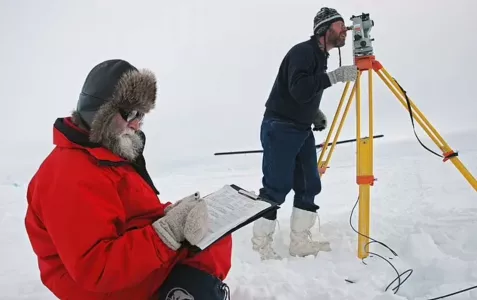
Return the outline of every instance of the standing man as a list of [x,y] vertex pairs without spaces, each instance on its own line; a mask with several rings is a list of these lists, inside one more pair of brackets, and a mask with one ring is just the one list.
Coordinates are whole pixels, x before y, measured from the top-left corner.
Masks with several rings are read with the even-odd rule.
[[[334,84],[341,82],[354,81],[357,76],[357,69],[355,65],[341,67],[327,73],[328,50],[345,46],[347,29],[341,16],[335,9],[324,7],[314,17],[313,36],[308,40],[293,46],[283,59],[269,97],[266,103],[266,108],[261,126],[260,138],[264,152],[262,166],[263,176],[260,196],[267,198],[279,204],[283,203],[288,193],[293,189],[294,193],[294,200],[290,223],[291,228],[289,252],[292,256],[316,255],[320,250],[330,251],[328,243],[312,241],[310,229],[315,223],[319,206],[314,203],[314,197],[321,192],[321,183],[318,171],[315,141],[311,127],[312,123],[315,130],[323,131],[327,125],[326,117],[319,107],[324,90]],[[259,253],[262,259],[281,259],[272,246],[277,216],[276,211],[254,222],[252,242],[253,249]]]

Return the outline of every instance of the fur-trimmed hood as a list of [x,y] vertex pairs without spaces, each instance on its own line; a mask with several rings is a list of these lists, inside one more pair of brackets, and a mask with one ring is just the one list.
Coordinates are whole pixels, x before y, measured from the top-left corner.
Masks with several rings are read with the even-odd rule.
[[134,109],[143,113],[147,113],[155,107],[157,88],[156,76],[150,70],[144,69],[139,70],[126,61],[117,59],[102,62],[93,68],[88,75],[81,91],[76,110],[73,113],[73,120],[90,130],[90,141],[99,143],[108,129],[115,114],[121,111],[128,113]]

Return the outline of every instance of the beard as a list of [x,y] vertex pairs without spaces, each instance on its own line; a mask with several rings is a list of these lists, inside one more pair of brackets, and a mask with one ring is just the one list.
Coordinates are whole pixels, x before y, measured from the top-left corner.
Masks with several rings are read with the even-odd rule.
[[119,154],[129,160],[133,160],[137,158],[137,157],[141,152],[143,148],[143,142],[139,135],[133,130],[128,128],[121,133],[118,137],[118,142]]
[[327,34],[328,44],[334,47],[343,47],[345,44],[346,38],[341,37],[339,32],[337,32],[333,30],[329,30],[329,31]]
[[144,143],[140,136],[133,130],[129,128],[125,128],[122,132],[112,131],[105,133],[105,138],[103,138],[103,145],[114,153],[124,158],[129,161],[134,161],[142,151],[144,146]]

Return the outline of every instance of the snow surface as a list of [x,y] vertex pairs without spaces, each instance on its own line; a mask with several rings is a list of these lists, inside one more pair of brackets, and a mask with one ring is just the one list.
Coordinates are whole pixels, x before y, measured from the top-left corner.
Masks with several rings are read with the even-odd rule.
[[[232,300],[349,299],[364,299],[379,300],[410,299],[423,300],[448,294],[477,284],[477,201],[474,190],[450,162],[443,163],[441,159],[423,149],[415,138],[393,143],[386,136],[375,141],[375,174],[378,180],[372,190],[372,221],[371,236],[392,248],[400,256],[394,257],[386,248],[372,243],[370,250],[391,260],[400,273],[412,268],[412,274],[395,296],[391,290],[385,291],[386,287],[396,278],[396,274],[389,264],[377,257],[368,258],[365,265],[356,256],[357,235],[349,225],[350,213],[357,199],[358,188],[355,182],[355,144],[338,145],[332,156],[330,168],[323,178],[323,193],[315,200],[321,207],[320,213],[321,231],[316,228],[315,234],[331,241],[332,253],[319,253],[318,257],[292,258],[287,255],[292,192],[279,212],[280,229],[275,242],[277,250],[285,256],[284,260],[261,262],[251,248],[251,226],[247,226],[234,234],[233,267],[226,281],[231,288]],[[0,299],[55,299],[40,283],[36,262],[24,229],[23,221],[26,205],[25,192],[29,177],[38,165],[39,161],[22,167],[23,172],[1,173],[0,184]],[[261,181],[261,154],[207,157],[196,164],[179,168],[165,174],[155,170],[155,181],[161,192],[161,199],[173,201],[195,190],[205,194],[232,182],[248,189],[257,191]],[[460,159],[473,174],[477,174],[477,146],[475,142],[476,130],[443,136],[451,146],[460,151]],[[477,289],[448,298],[453,299],[477,299]],[[422,141],[433,150],[438,150],[424,133],[418,133]],[[357,228],[356,213],[351,220]]]

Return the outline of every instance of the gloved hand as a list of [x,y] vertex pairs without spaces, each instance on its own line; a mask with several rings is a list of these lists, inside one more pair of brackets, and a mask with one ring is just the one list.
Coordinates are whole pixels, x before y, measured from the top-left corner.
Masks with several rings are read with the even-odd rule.
[[314,131],[321,131],[327,128],[327,119],[323,112],[322,113],[321,109],[318,109],[318,111],[313,122],[314,127],[313,130]]
[[189,201],[197,200],[200,199],[200,192],[195,192],[195,193],[185,197],[179,200],[173,204],[170,205],[165,208],[164,212],[167,214],[167,213],[171,208],[175,207],[181,203]]
[[194,195],[192,195],[183,199],[170,207],[167,211],[166,215],[151,224],[161,239],[167,246],[173,250],[178,250],[180,247],[182,242],[186,240],[192,245],[196,245],[205,235],[208,229],[208,211],[206,203],[204,199],[193,200]]
[[335,84],[338,82],[343,82],[352,81],[356,80],[358,73],[357,67],[355,65],[352,65],[348,66],[344,66],[337,68],[337,69],[327,73],[328,76],[330,80],[331,84]]

